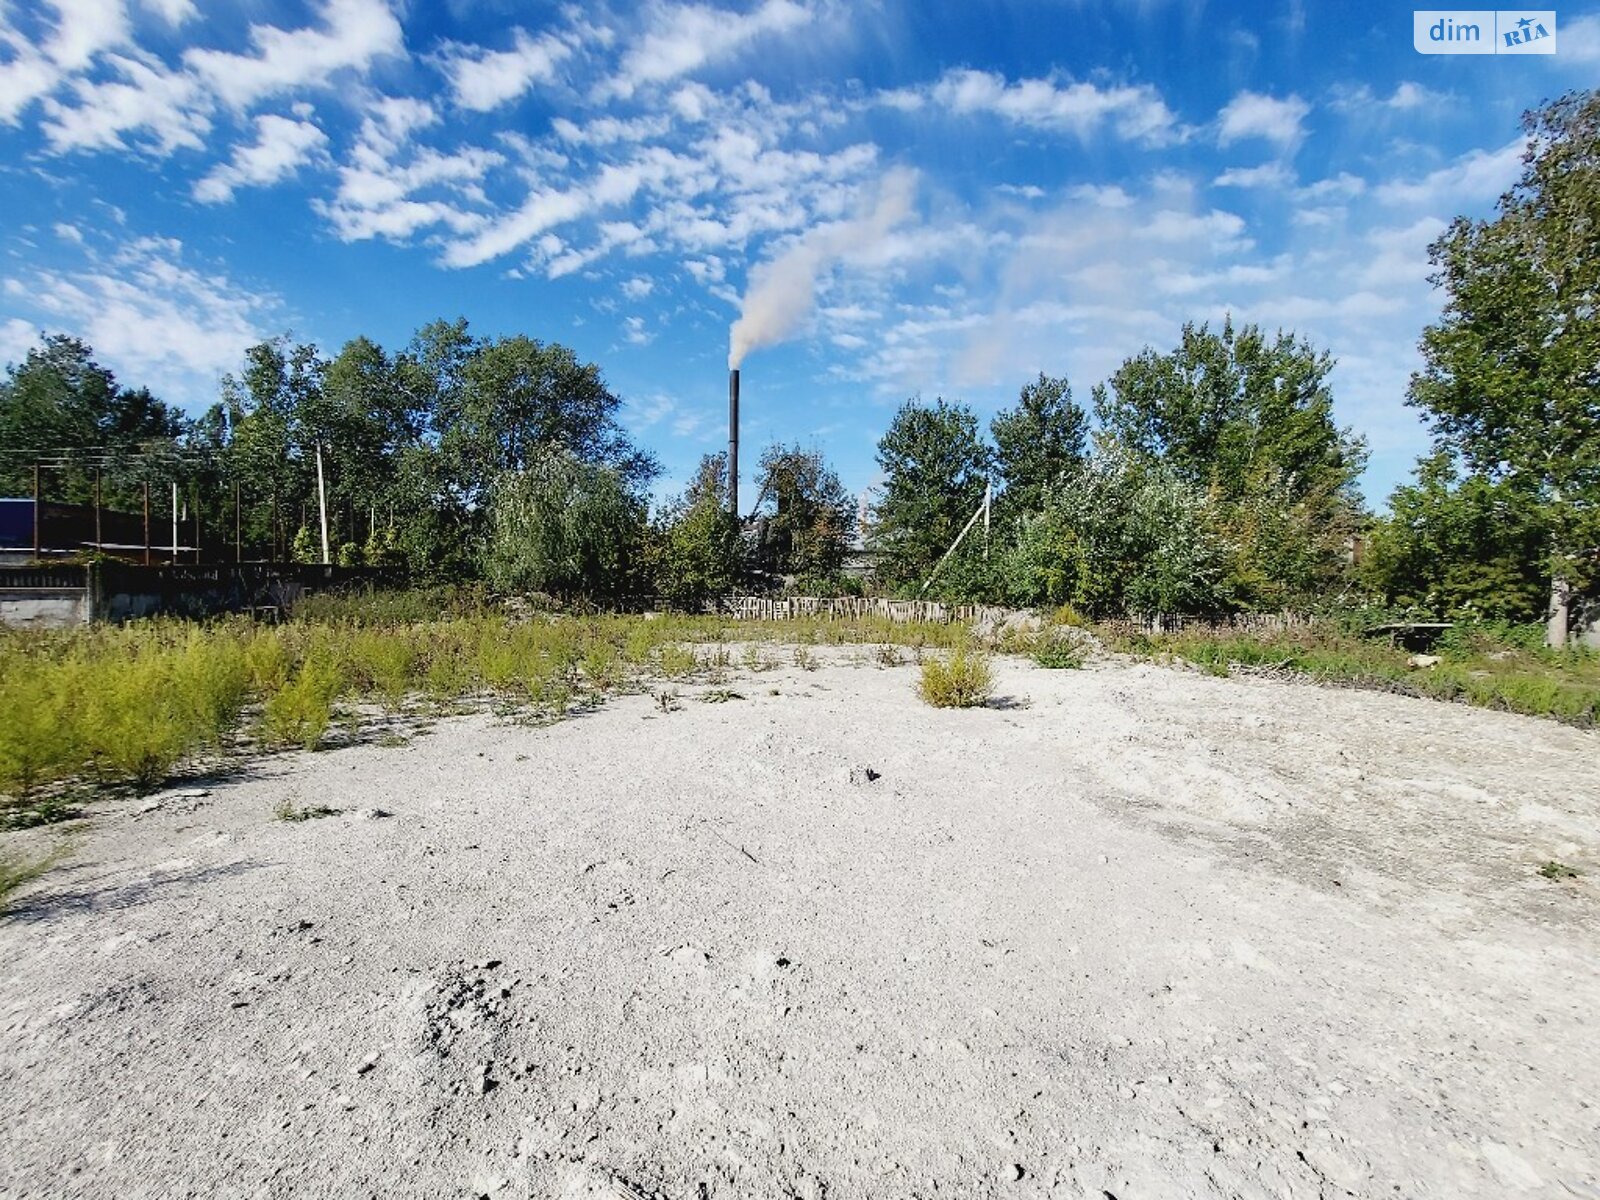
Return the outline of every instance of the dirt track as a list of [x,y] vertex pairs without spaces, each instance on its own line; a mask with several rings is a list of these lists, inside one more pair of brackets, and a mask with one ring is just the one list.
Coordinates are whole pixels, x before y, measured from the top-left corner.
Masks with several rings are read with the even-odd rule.
[[[645,695],[545,729],[454,718],[404,748],[365,747],[263,760],[201,797],[120,803],[105,810],[70,864],[44,879],[0,927],[0,1195],[9,1196],[906,1196],[1600,1196],[1600,738],[1544,722],[1394,697],[1133,667],[1054,673],[1003,660],[999,708],[935,712],[913,698],[914,668],[879,669],[837,651],[830,666],[733,679],[743,699],[704,704],[705,685],[682,685],[683,709],[665,714]],[[294,825],[271,816],[283,798],[345,811]],[[1535,872],[1551,858],[1587,869],[1579,882],[1553,883]]]

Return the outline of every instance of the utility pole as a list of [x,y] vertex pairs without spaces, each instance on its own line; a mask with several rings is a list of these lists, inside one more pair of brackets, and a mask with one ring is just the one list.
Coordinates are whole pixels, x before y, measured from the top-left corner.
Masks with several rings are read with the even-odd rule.
[[147,567],[151,565],[150,497],[150,488],[149,481],[145,480],[142,484],[143,515],[144,555],[144,565]]
[[41,471],[40,464],[36,461],[33,473],[33,554],[35,561],[41,557],[41,522],[40,518],[41,496]]
[[179,538],[179,517],[178,484],[174,479],[171,484],[171,508],[172,530],[171,565],[176,566],[178,562]]
[[241,503],[241,493],[240,484],[236,479],[234,489],[235,517],[235,536],[236,564],[242,562],[242,534]]
[[102,514],[102,471],[98,465],[95,470],[94,493],[95,545],[96,553],[103,553]]
[[316,464],[317,468],[322,554],[323,565],[329,565],[330,559],[324,472],[320,439],[316,444]]

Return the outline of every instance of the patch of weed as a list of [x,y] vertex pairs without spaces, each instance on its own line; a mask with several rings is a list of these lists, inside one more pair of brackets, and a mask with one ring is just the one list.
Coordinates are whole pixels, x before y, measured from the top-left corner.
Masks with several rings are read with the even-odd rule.
[[987,657],[974,651],[958,650],[946,660],[931,657],[922,667],[918,690],[923,700],[931,706],[965,708],[980,707],[988,703],[993,693],[993,676],[992,667]]

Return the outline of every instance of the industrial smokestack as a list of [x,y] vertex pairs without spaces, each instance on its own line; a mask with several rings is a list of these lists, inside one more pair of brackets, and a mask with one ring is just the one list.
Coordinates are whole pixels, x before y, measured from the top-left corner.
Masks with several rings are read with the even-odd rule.
[[729,425],[728,480],[730,511],[737,522],[739,515],[738,493],[739,473],[739,417],[740,373],[738,369],[731,369],[729,376]]

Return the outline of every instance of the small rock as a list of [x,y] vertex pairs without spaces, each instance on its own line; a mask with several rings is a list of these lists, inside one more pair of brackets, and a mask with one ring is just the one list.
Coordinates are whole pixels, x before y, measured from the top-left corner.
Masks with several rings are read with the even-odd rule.
[[163,806],[161,801],[149,801],[136,809],[134,815],[138,816],[147,815],[160,810]]
[[1443,661],[1439,656],[1424,654],[1417,654],[1409,657],[1407,661],[1407,666],[1416,669],[1430,669],[1439,665]]
[[1010,1174],[1013,1181],[1020,1181],[1026,1176],[1026,1171],[1023,1165],[1013,1163],[1010,1168]]
[[201,788],[189,788],[185,789],[180,789],[171,794],[178,798],[189,799],[196,799],[208,797],[212,794],[209,789]]
[[372,807],[358,810],[355,815],[358,819],[365,820],[376,820],[388,818],[392,816],[390,812],[380,808]]
[[881,778],[881,773],[866,765],[855,765],[850,768],[848,774],[849,782],[855,785],[863,785],[871,783]]
[[473,964],[473,969],[478,970],[491,970],[501,966],[501,960],[497,959],[484,959]]
[[354,1068],[354,1073],[359,1076],[367,1073],[374,1069],[379,1061],[380,1055],[376,1050],[367,1054]]

